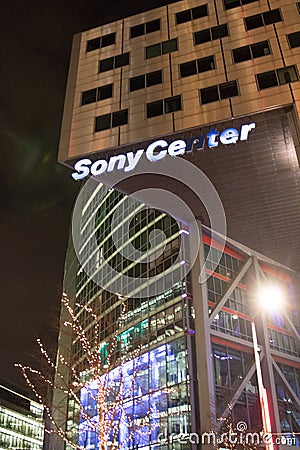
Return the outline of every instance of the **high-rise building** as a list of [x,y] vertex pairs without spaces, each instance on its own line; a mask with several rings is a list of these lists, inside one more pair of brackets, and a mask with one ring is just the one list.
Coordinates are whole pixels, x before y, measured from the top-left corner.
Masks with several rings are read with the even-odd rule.
[[[151,408],[157,408],[151,419],[155,430],[143,440],[137,434],[127,441],[128,425],[121,426],[117,438],[129,447],[169,448],[194,445],[189,441],[183,444],[174,438],[182,434],[210,432],[218,417],[228,417],[231,404],[233,422],[244,421],[251,432],[266,428],[259,396],[261,392],[260,367],[267,392],[270,428],[275,434],[286,433],[289,438],[300,431],[298,294],[294,287],[295,271],[300,268],[299,251],[300,233],[299,104],[300,18],[299,2],[291,0],[184,0],[104,25],[74,36],[58,160],[72,167],[72,176],[76,181],[94,175],[99,184],[83,189],[77,209],[66,265],[65,289],[83,328],[88,332],[90,325],[85,306],[90,305],[99,317],[99,339],[103,349],[116,333],[115,368],[120,364],[120,355],[126,352],[129,358],[127,376],[134,366],[138,374],[131,398],[126,399],[127,412],[140,422]],[[145,209],[142,203],[128,199],[127,193],[158,188],[170,191],[187,204],[199,224],[199,247],[194,258],[190,237],[193,233],[178,202],[174,219],[159,210]],[[85,424],[74,401],[54,397],[54,407],[59,403],[60,421],[77,430],[73,438],[87,449],[99,448],[99,440]],[[195,168],[203,196],[206,188],[204,174],[212,183],[225,212],[230,239],[223,245],[222,237],[213,233],[212,197],[207,201],[193,189],[189,162]],[[283,290],[286,304],[284,311],[260,314],[257,303],[258,289],[270,283]],[[87,390],[93,390],[93,380],[84,368],[84,351],[77,338],[65,334],[63,315],[59,349],[62,354],[69,345],[74,364],[81,368]],[[83,389],[81,396],[85,411],[97,420],[97,407]],[[165,232],[165,245],[152,237],[156,229]],[[119,330],[117,324],[123,302],[126,306],[125,318]],[[252,322],[257,331],[261,364],[258,355]],[[206,275],[199,284],[200,270]],[[127,235],[122,227],[126,221],[128,225]],[[119,190],[110,189],[118,183]]]
[[0,380],[0,446],[1,450],[23,450],[27,449],[34,450],[42,450],[44,437],[44,423],[43,414],[44,410],[42,405],[30,398],[26,392],[5,380]]

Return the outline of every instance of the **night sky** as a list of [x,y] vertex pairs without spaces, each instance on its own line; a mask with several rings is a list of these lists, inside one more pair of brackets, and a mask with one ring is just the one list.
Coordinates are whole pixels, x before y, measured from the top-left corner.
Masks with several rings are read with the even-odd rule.
[[0,216],[1,237],[0,242],[1,253],[0,282],[1,305],[0,324],[0,377],[22,384],[23,379],[13,364],[19,362],[40,368],[35,340],[39,336],[51,350],[55,351],[63,273],[63,269],[71,211],[79,185],[71,179],[69,170],[56,162],[68,66],[73,34],[135,13],[174,2],[157,0],[129,1],[113,0],[109,3],[102,0],[85,2],[53,0],[48,2],[39,0],[26,2],[18,0],[4,3],[1,8],[1,91],[0,102],[1,113]]

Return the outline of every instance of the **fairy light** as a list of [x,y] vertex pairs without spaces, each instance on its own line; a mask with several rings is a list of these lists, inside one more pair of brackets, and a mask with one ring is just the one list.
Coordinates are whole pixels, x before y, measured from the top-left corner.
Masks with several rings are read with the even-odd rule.
[[[32,378],[38,378],[46,385],[63,393],[73,400],[84,423],[83,430],[96,433],[99,440],[99,450],[119,450],[138,435],[147,438],[160,425],[155,420],[151,422],[151,417],[160,416],[156,406],[149,408],[140,423],[136,423],[126,410],[126,404],[134,398],[134,391],[139,370],[139,364],[134,361],[141,355],[141,348],[137,348],[129,353],[125,352],[116,356],[117,343],[125,323],[126,307],[125,300],[121,295],[117,295],[120,305],[120,312],[114,335],[108,342],[108,353],[104,353],[103,358],[101,352],[99,324],[100,318],[89,305],[82,305],[77,302],[75,306],[88,314],[91,325],[88,331],[84,329],[80,322],[80,314],[76,314],[70,303],[66,294],[64,293],[61,300],[68,313],[69,317],[64,323],[65,327],[69,329],[74,343],[79,342],[85,358],[86,372],[89,376],[87,381],[82,380],[82,370],[79,369],[80,361],[73,364],[61,354],[58,354],[56,364],[51,358],[47,350],[40,339],[36,339],[40,352],[47,364],[55,373],[55,381],[46,376],[42,372],[27,366],[16,364],[21,371],[27,384],[43,407],[51,425],[45,432],[58,436],[72,448],[78,450],[85,450],[86,447],[73,442],[70,430],[59,426],[49,405],[44,399]],[[96,403],[98,420],[90,416],[82,404],[80,396],[82,389],[86,390],[89,397]],[[118,435],[121,422],[126,422],[127,436],[122,442],[118,442]],[[131,360],[133,368],[129,385],[123,366]],[[111,370],[117,370],[118,377],[111,376]],[[164,389],[165,395],[173,390]],[[66,376],[65,368],[70,376]],[[87,335],[90,329],[92,334]],[[96,389],[91,388],[96,385]]]

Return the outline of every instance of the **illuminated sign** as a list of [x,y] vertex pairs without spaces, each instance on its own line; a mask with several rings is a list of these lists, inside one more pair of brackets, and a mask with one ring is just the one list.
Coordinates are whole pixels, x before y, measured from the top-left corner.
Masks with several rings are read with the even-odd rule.
[[[153,142],[146,149],[138,149],[135,153],[129,152],[110,157],[108,160],[102,159],[93,162],[87,158],[82,159],[76,162],[74,166],[75,172],[72,173],[72,177],[76,180],[84,179],[90,174],[94,176],[100,175],[106,172],[112,172],[115,170],[121,170],[128,172],[133,171],[144,154],[149,161],[155,162],[164,158],[168,155],[173,157],[177,156],[181,156],[188,152],[192,152],[194,149],[201,150],[204,148],[205,140],[205,136],[198,136],[187,141],[179,139],[169,143],[165,140],[161,139]],[[249,123],[241,126],[240,132],[235,128],[230,128],[226,129],[220,133],[214,128],[206,135],[208,147],[212,149],[218,147],[220,141],[224,145],[235,144],[238,140],[245,141],[248,139],[249,132],[255,128],[256,123]]]

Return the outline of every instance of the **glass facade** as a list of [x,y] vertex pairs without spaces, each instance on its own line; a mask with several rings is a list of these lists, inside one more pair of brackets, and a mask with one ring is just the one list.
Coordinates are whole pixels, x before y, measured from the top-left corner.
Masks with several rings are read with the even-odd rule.
[[[194,282],[192,274],[183,274],[180,281],[176,278],[181,267],[176,264],[180,246],[184,248],[184,264],[189,264],[188,228],[160,211],[154,210],[139,203],[129,204],[125,195],[100,184],[85,202],[81,217],[79,254],[81,258],[76,273],[74,312],[90,343],[98,339],[100,356],[103,365],[101,380],[106,386],[104,393],[105,405],[111,408],[110,424],[105,432],[109,443],[117,442],[119,447],[125,449],[140,448],[169,450],[182,446],[175,437],[210,431],[201,427],[201,415],[211,410],[212,417],[229,420],[234,426],[241,421],[245,422],[249,432],[259,433],[263,428],[259,390],[254,360],[252,326],[253,320],[258,330],[259,344],[273,359],[274,367],[270,373],[275,385],[275,408],[280,424],[280,432],[294,439],[300,431],[299,390],[299,340],[296,335],[299,325],[296,297],[293,287],[291,271],[257,254],[233,241],[222,247],[219,242],[212,239],[209,229],[202,226],[202,247],[207,279],[203,286]],[[95,450],[100,448],[99,380],[94,379],[86,364],[85,355],[86,350],[78,336],[74,336],[72,347],[74,365],[84,383],[77,395],[80,400],[79,406],[73,398],[69,399],[67,424],[70,436],[74,443]],[[259,275],[267,283],[277,284],[284,294],[288,312],[265,313],[263,326],[255,298]],[[96,275],[103,267],[106,262],[122,277],[128,275],[144,280],[149,292],[154,281],[162,284],[161,294],[138,297],[136,286],[129,284],[121,287],[127,295],[115,294],[112,287],[113,281],[107,269],[100,283]],[[205,358],[202,341],[197,343],[197,336],[202,329],[207,329],[210,349],[206,370],[212,369],[213,387],[209,393],[210,405],[201,404],[201,385],[203,373],[199,367],[199,360]],[[161,243],[155,247],[151,241],[151,233],[156,230],[164,231],[166,245],[161,252]],[[127,219],[129,223],[128,237],[116,235],[116,228]],[[207,317],[199,315],[198,295],[202,288],[201,302],[207,302]],[[171,267],[171,287],[167,288],[165,277],[160,276]],[[99,327],[96,336],[89,309],[96,315]],[[142,253],[134,261],[129,257],[131,246]],[[123,391],[116,410],[116,389]],[[159,255],[154,260],[146,260],[151,251]],[[112,341],[114,355],[109,359]],[[185,448],[189,448],[193,442],[185,442]],[[219,431],[226,430],[226,421]],[[264,336],[269,346],[264,348]],[[200,411],[200,419],[194,411]]]
[[12,389],[7,383],[0,383],[0,449],[14,449],[41,450],[43,447],[44,431],[43,410],[43,406]]
[[[222,253],[219,265],[215,271],[211,271],[212,262],[220,255],[220,247],[218,243],[210,240],[209,234],[205,232],[203,236],[206,271],[211,275],[206,284],[209,314],[213,315],[214,310],[225,296],[227,300],[215,315],[210,327],[211,331],[212,352],[215,392],[216,415],[220,418],[234,397],[230,420],[235,424],[242,420],[246,423],[249,431],[257,432],[263,428],[256,371],[253,375],[247,376],[253,363],[252,332],[252,321],[256,322],[256,316],[261,314],[255,298],[255,292],[252,285],[257,286],[256,273],[252,270],[244,275],[227,297],[226,294],[242,269],[249,255],[245,254],[236,247],[226,246]],[[274,379],[277,398],[275,405],[280,421],[280,431],[285,437],[293,438],[293,445],[299,445],[298,435],[300,430],[299,389],[299,337],[295,334],[299,333],[299,316],[296,303],[296,296],[293,289],[292,278],[283,270],[259,261],[259,268],[264,284],[280,287],[285,303],[284,309],[272,313],[264,312],[266,332],[270,353],[275,365],[272,375]],[[245,379],[245,386],[238,398],[235,398],[236,393]],[[279,367],[285,379],[284,381],[275,368]],[[284,364],[281,362],[284,355],[289,355]],[[214,248],[208,257],[209,244]]]
[[[148,208],[137,202],[133,206],[127,203],[127,197],[100,184],[90,198],[85,199],[80,225],[79,252],[81,264],[77,271],[74,311],[90,342],[94,342],[95,327],[91,326],[90,307],[99,322],[99,348],[103,369],[102,382],[106,385],[105,394],[107,403],[113,408],[116,399],[112,393],[116,386],[122,385],[122,399],[107,432],[110,440],[117,440],[124,449],[142,447],[168,448],[168,444],[161,442],[161,433],[166,436],[172,433],[189,433],[191,429],[191,406],[189,380],[191,369],[187,354],[188,341],[193,339],[194,312],[187,293],[191,290],[189,278],[184,275],[182,266],[188,263],[189,252],[182,226],[173,219],[162,212]],[[74,442],[92,449],[99,449],[99,406],[97,402],[97,382],[92,377],[84,361],[85,349],[78,336],[74,336],[72,348],[76,367],[86,383],[79,393],[81,408],[71,398],[69,402],[68,428]],[[141,298],[133,296],[136,288],[130,284],[121,288],[129,294],[122,297],[112,291],[110,273],[106,271],[98,284],[97,272],[103,269],[104,261],[122,277],[127,276],[144,280],[150,295]],[[128,242],[120,234],[116,239],[113,215],[118,213],[118,226],[125,220],[129,221]],[[151,241],[152,232],[158,230],[164,233],[165,243],[164,247]],[[151,287],[154,282],[161,283],[161,293],[151,296]],[[134,262],[130,257],[131,246],[141,254]],[[114,367],[106,371],[112,342],[114,347],[109,365]],[[181,246],[184,261],[177,262]],[[174,267],[166,279],[164,274],[170,267]],[[83,270],[88,266],[93,278]],[[154,260],[148,257],[154,253],[159,256]],[[122,245],[129,248],[120,252]],[[133,430],[132,420],[137,428]]]

